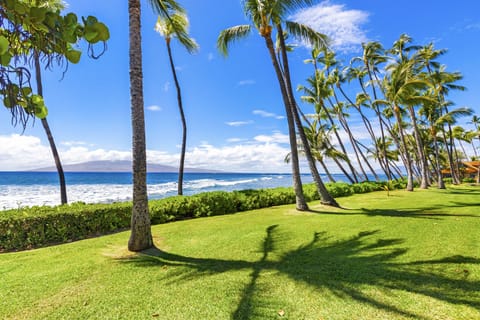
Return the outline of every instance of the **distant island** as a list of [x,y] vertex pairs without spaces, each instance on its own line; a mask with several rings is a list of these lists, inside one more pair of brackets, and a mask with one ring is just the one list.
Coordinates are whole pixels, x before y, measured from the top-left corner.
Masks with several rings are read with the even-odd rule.
[[[132,172],[132,162],[128,160],[118,160],[110,161],[106,160],[104,161],[92,161],[74,164],[67,164],[62,166],[65,172]],[[153,173],[178,173],[178,168],[171,166],[151,163],[147,163],[147,171]],[[193,168],[185,168],[184,173],[220,173],[223,171],[213,170]],[[57,171],[55,166],[49,167],[28,170],[31,172],[53,172]]]

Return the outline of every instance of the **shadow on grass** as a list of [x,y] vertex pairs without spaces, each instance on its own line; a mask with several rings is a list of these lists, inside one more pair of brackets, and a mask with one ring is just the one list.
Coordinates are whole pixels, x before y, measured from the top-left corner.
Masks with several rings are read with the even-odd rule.
[[430,319],[427,315],[403,308],[401,302],[394,303],[363,291],[361,288],[367,286],[375,287],[374,293],[396,290],[417,294],[453,304],[463,304],[480,309],[480,281],[469,280],[466,273],[446,273],[445,269],[452,264],[460,264],[464,272],[469,264],[480,265],[480,259],[471,257],[455,256],[435,260],[417,261],[406,263],[395,262],[396,258],[406,253],[407,249],[397,247],[403,243],[402,239],[374,239],[380,231],[365,231],[351,238],[333,242],[325,233],[315,232],[310,242],[302,245],[296,249],[283,254],[279,259],[269,259],[269,255],[275,250],[282,237],[277,224],[266,228],[266,234],[260,244],[261,256],[257,261],[229,260],[181,256],[154,248],[133,257],[120,259],[124,263],[132,263],[140,267],[180,266],[174,275],[174,282],[183,281],[236,270],[251,270],[249,281],[239,293],[240,301],[231,315],[232,319],[248,319],[260,315],[258,309],[272,307],[257,297],[261,288],[257,283],[263,271],[273,271],[286,276],[295,281],[306,284],[320,290],[327,290],[343,300],[352,300],[392,314],[419,319]]
[[319,210],[309,209],[310,212],[319,214],[336,215],[362,215],[373,216],[396,217],[427,219],[432,219],[436,220],[448,217],[457,217],[480,218],[480,215],[466,214],[453,214],[437,212],[442,209],[449,208],[479,207],[480,210],[480,204],[456,202],[451,202],[441,206],[433,206],[421,209],[415,208],[389,209],[377,209],[361,208],[357,209],[347,208],[342,208],[342,211],[335,211]]

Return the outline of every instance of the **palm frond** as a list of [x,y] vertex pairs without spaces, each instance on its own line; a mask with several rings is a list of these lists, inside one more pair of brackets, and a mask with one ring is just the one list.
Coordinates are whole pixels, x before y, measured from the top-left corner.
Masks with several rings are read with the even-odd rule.
[[250,34],[251,30],[251,25],[238,25],[221,31],[221,32],[217,40],[217,48],[224,56],[228,56],[228,49],[231,43],[239,40],[244,38]]
[[156,14],[165,18],[169,18],[172,13],[175,12],[185,12],[184,8],[179,5],[175,0],[149,0],[149,2],[153,9]]
[[290,21],[286,21],[286,28],[287,32],[296,38],[306,43],[311,45],[315,48],[322,49],[328,49],[329,44],[330,40],[326,35],[316,31],[306,25],[295,22]]
[[194,53],[198,50],[199,46],[194,39],[189,36],[188,30],[189,26],[189,22],[188,18],[186,14],[182,12],[175,12],[166,18],[159,16],[157,22],[155,26],[155,30],[167,39],[172,38],[170,37],[175,36],[183,46],[190,53]]

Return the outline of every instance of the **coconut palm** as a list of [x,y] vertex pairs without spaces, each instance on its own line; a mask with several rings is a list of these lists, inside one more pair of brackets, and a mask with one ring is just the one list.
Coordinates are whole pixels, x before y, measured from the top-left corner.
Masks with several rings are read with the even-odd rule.
[[[140,0],[128,0],[129,24],[129,49],[131,110],[132,132],[132,165],[133,187],[133,200],[131,224],[131,234],[128,243],[128,249],[131,251],[140,251],[152,247],[153,243],[151,231],[151,224],[148,207],[148,201],[146,177],[146,168],[147,164],[146,157],[145,123],[144,110],[143,87],[142,53],[141,40],[141,9]],[[173,0],[150,0],[150,3],[157,14],[168,18],[172,12],[183,12],[182,8]]]
[[[272,33],[274,26],[277,30],[280,41],[284,41],[281,23],[285,22],[288,32],[292,35],[303,40],[307,40],[320,47],[325,45],[325,37],[319,34],[306,26],[289,21],[285,21],[285,16],[293,10],[312,4],[314,1],[308,0],[296,1],[280,0],[276,1],[272,0],[246,0],[242,2],[245,15],[252,21],[253,27],[258,30],[260,35],[264,40],[274,68],[280,88],[287,118],[291,151],[291,157],[293,184],[296,196],[296,206],[298,210],[307,210],[308,208],[303,195],[302,185],[300,174],[297,145],[295,127],[295,121],[299,119],[294,101],[291,86],[289,82],[288,60],[286,58],[286,48],[285,43],[281,44],[281,54],[283,61],[278,60],[275,50],[275,46],[272,37]],[[225,55],[227,55],[229,46],[233,42],[248,36],[253,29],[251,25],[238,25],[222,31],[218,37],[217,44],[218,49]],[[321,194],[322,199],[327,203],[330,199],[323,199]],[[311,161],[308,161],[312,170]],[[283,62],[283,69],[281,64]]]
[[171,48],[171,40],[173,37],[177,38],[184,48],[190,53],[196,52],[198,49],[198,44],[188,34],[188,30],[189,22],[187,17],[184,13],[176,12],[167,17],[159,16],[155,28],[156,31],[165,38],[171,70],[174,80],[177,92],[177,99],[182,125],[182,141],[178,177],[178,195],[183,195],[183,186],[184,168],[186,148],[187,132],[187,126],[183,107],[181,90],[176,71]]

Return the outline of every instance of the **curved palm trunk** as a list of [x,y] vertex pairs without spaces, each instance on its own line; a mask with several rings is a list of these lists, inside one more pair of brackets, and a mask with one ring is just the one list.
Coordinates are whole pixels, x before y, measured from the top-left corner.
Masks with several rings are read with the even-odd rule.
[[[41,118],[41,122],[46,134],[51,150],[59,178],[60,188],[61,204],[67,204],[67,197],[65,176],[57,148],[47,120],[46,118],[42,119]],[[43,97],[43,88],[41,74],[41,69],[39,55],[37,51],[34,51],[34,60],[36,76],[37,88],[37,93]]]
[[[346,149],[342,140],[339,134],[332,117],[326,106],[325,107],[322,103],[322,107],[332,127],[334,133],[341,149],[344,154],[347,155]],[[348,166],[353,177],[355,183],[359,182],[357,174],[358,174],[352,164],[349,158],[348,160],[347,158],[346,162]]]
[[453,157],[452,150],[449,146],[446,135],[444,130],[442,130],[442,137],[447,153],[448,160],[449,162],[450,172],[452,179],[453,184],[458,184],[460,183],[458,175],[454,165],[454,161]]
[[308,206],[305,200],[302,183],[300,175],[300,171],[297,142],[296,139],[295,125],[291,108],[281,69],[275,54],[274,45],[270,34],[266,35],[262,35],[264,39],[271,58],[272,63],[276,73],[277,79],[279,83],[284,104],[287,118],[291,151],[292,174],[294,191],[296,196],[296,206],[297,210],[302,211],[308,210]]
[[[343,90],[339,84],[337,87],[342,94],[342,95],[355,109],[359,113],[366,128],[375,146],[375,152],[376,158],[386,176],[390,181],[391,177],[388,165],[388,161],[386,159],[386,153],[384,152],[380,156],[380,151],[377,143],[377,139],[375,134],[371,123],[367,116],[362,111],[360,106],[354,103]],[[373,169],[371,165],[367,162],[369,168],[377,181],[380,179]],[[380,122],[381,130],[383,130],[383,126]],[[384,142],[384,135],[382,140]]]
[[[376,114],[379,119],[380,130],[381,134],[382,150],[382,154],[384,161],[385,168],[384,169],[387,176],[388,180],[392,180],[392,175],[389,164],[387,156],[386,141],[381,114],[379,109],[378,111],[378,106],[374,105],[373,108]],[[377,92],[376,91],[375,84],[368,60],[364,60],[371,85],[375,101],[378,100]],[[376,83],[379,83],[378,78],[375,72]]]
[[417,150],[418,155],[420,163],[419,167],[420,167],[421,182],[420,187],[422,189],[428,189],[429,182],[428,171],[428,165],[424,150],[424,145],[419,132],[416,118],[414,108],[408,105],[408,108],[412,122],[412,124],[414,131],[414,136],[416,144]]
[[128,249],[131,251],[140,251],[152,247],[153,243],[151,231],[151,225],[148,207],[148,201],[146,177],[146,151],[143,88],[142,53],[141,47],[140,0],[128,0],[129,20],[129,35],[130,83],[131,105],[132,131],[132,151],[133,163],[132,167],[133,175],[133,202],[131,224],[131,234],[128,243]]
[[187,130],[186,120],[185,117],[182,100],[181,91],[174,64],[172,55],[170,41],[170,37],[166,41],[170,64],[177,92],[177,100],[180,114],[181,118],[183,134],[182,135],[182,142],[180,159],[178,177],[178,195],[183,195],[183,188],[184,168],[186,148]]
[[437,138],[435,133],[433,136],[433,140],[435,153],[436,171],[437,175],[437,185],[438,189],[444,189],[446,188],[445,185],[441,171],[440,161],[438,143]]
[[395,105],[394,110],[395,108],[394,113],[397,121],[402,145],[404,153],[406,169],[407,173],[407,184],[406,191],[413,191],[414,188],[413,179],[412,161],[409,153],[405,137],[403,130],[402,121],[402,120],[398,110],[397,112],[397,108]]
[[324,170],[324,171],[328,178],[330,182],[335,183],[336,181],[330,172],[328,168],[323,160],[324,159],[318,159],[318,161]]
[[320,176],[311,152],[309,143],[304,131],[300,118],[296,102],[295,101],[292,88],[287,54],[283,32],[281,25],[278,23],[277,28],[278,34],[280,41],[281,52],[282,56],[284,71],[284,76],[290,108],[292,110],[292,114],[297,127],[300,138],[304,147],[305,154],[313,178],[320,196],[322,204],[339,207],[339,205],[327,190]]

